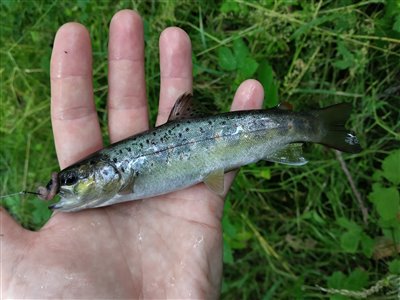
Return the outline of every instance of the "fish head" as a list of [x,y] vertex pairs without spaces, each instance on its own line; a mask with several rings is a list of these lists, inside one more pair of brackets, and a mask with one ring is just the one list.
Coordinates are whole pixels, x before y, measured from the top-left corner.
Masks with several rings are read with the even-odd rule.
[[115,165],[103,160],[96,160],[90,159],[71,166],[61,171],[58,177],[60,201],[51,207],[53,209],[63,211],[74,211],[92,207],[113,197],[121,189],[121,176]]

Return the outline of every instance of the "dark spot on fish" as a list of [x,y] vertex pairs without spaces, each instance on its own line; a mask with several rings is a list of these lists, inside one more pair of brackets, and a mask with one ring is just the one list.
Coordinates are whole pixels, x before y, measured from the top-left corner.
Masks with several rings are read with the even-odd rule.
[[190,129],[188,128],[187,128],[185,129],[187,133]]
[[162,142],[165,140],[161,137],[160,140]]
[[226,124],[226,121],[222,121],[221,124],[224,125]]
[[202,127],[199,128],[199,129],[202,134],[204,131]]
[[135,137],[134,136],[133,141],[136,141],[138,139]]
[[149,139],[146,139],[146,143],[149,144],[150,140],[149,142]]
[[119,150],[119,153],[122,154],[122,150]]
[[117,163],[117,158],[113,158],[114,163]]
[[104,176],[107,176],[108,175],[108,171],[106,170],[105,170],[102,172]]
[[151,167],[155,166],[154,165],[153,161],[151,164]]
[[136,171],[135,174],[137,176],[140,174],[139,171]]
[[179,133],[179,137],[181,138],[182,137],[182,133]]
[[121,167],[121,170],[124,174],[125,171],[124,167]]
[[178,124],[176,124],[177,127],[181,127],[180,126],[179,122]]
[[153,136],[156,136],[156,132],[153,132]]
[[211,125],[212,125],[212,121],[208,121],[208,124]]
[[95,163],[95,161],[94,160],[90,160],[89,163],[89,165],[94,165]]
[[129,146],[127,149],[128,152],[131,152],[131,148]]
[[187,124],[191,124],[191,120],[190,122],[188,119]]
[[168,130],[168,133],[171,134],[171,130]]
[[141,143],[139,144],[141,148],[143,148],[143,144]]

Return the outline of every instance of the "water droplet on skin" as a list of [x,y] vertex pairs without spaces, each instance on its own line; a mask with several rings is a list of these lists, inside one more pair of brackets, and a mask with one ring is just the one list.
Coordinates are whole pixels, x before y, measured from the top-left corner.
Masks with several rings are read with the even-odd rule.
[[74,279],[74,275],[72,274],[67,274],[66,276],[65,274],[65,279],[69,280],[73,280]]
[[144,240],[143,239],[141,232],[139,232],[137,236],[138,240],[140,241]]
[[175,285],[175,280],[176,280],[174,276],[170,276],[168,281],[168,285],[171,287],[174,287]]
[[197,237],[193,245],[193,248],[197,248],[198,247],[203,243],[204,239],[204,237],[202,236],[198,236],[200,237]]

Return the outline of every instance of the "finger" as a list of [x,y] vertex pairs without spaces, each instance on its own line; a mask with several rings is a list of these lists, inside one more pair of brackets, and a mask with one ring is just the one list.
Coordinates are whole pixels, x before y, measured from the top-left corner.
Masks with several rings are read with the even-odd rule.
[[144,62],[144,41],[143,24],[140,17],[137,13],[130,10],[123,10],[114,15],[110,25],[109,52],[109,72],[108,76],[109,86],[108,113],[108,121],[110,138],[113,143],[134,134],[148,129],[148,113],[146,97]]
[[[258,81],[250,79],[245,81],[240,85],[235,94],[233,102],[231,106],[231,111],[242,110],[261,109],[264,98],[264,92],[263,87]],[[225,174],[225,194],[227,193],[234,179],[236,172],[235,171]]]
[[64,168],[92,152],[96,151],[102,147],[102,142],[100,129],[93,99],[92,80],[92,66],[91,47],[89,34],[85,28],[81,25],[76,23],[69,23],[62,26],[58,31],[55,38],[51,61],[51,113],[54,137],[57,154],[61,168]]
[[159,125],[166,122],[172,107],[179,96],[186,92],[192,92],[192,70],[191,47],[191,42],[189,36],[182,29],[175,27],[171,27],[164,30],[161,34],[159,43],[160,53],[160,63],[161,81],[160,94],[159,111],[157,121],[157,125]]

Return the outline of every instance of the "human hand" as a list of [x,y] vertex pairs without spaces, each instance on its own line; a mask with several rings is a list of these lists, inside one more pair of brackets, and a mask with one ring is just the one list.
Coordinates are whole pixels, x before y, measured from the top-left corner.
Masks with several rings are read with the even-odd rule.
[[[7,298],[204,298],[209,299],[219,297],[222,269],[222,245],[221,218],[223,210],[223,198],[212,193],[202,183],[188,189],[153,198],[73,213],[56,213],[39,232],[30,232],[20,227],[2,210],[2,293]],[[52,96],[51,111],[56,149],[61,169],[103,147],[100,129],[93,100],[91,50],[89,35],[84,26],[69,22],[60,28],[55,39],[51,64],[51,90]],[[148,129],[148,114],[145,87],[143,25],[139,15],[131,11],[119,11],[113,18],[110,27],[109,50],[109,79],[108,120],[110,140],[114,142]],[[166,122],[170,110],[178,96],[192,90],[191,41],[184,31],[178,28],[168,28],[161,33],[160,44],[161,89],[157,125]],[[263,90],[260,84],[253,80],[247,80],[240,86],[234,98],[231,110],[260,108],[263,98]],[[225,175],[227,190],[235,174],[231,173]]]

